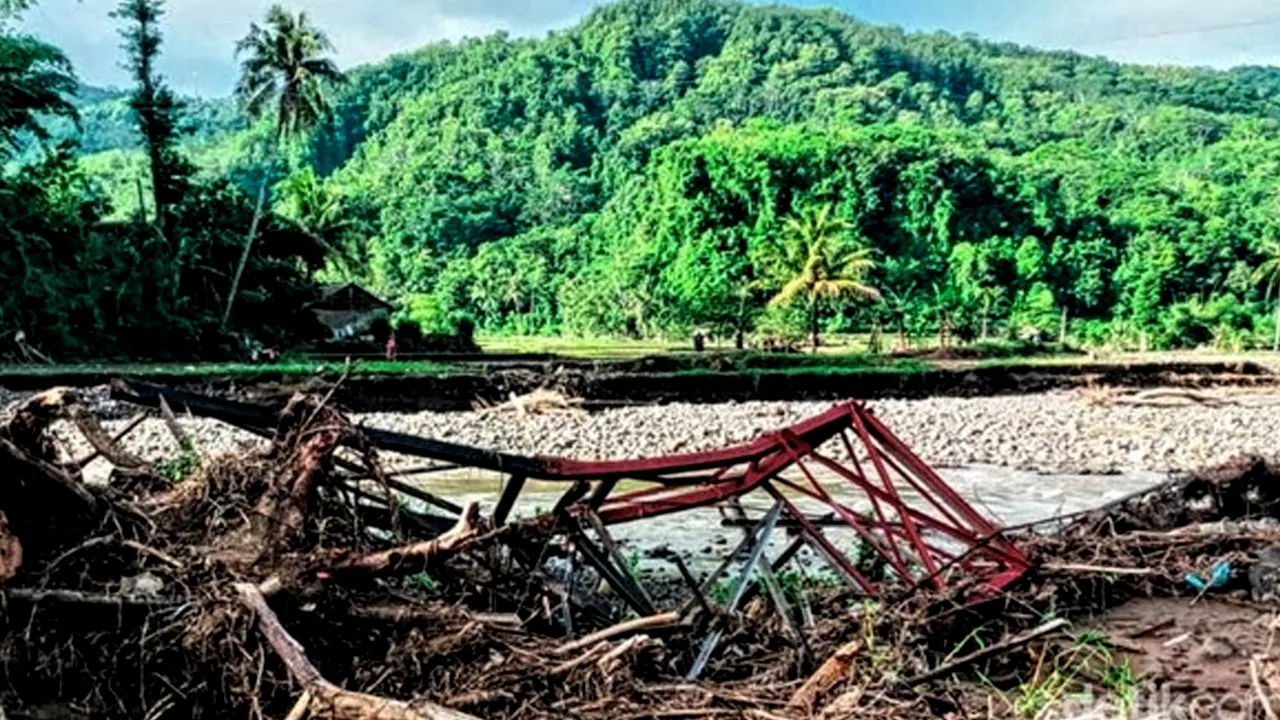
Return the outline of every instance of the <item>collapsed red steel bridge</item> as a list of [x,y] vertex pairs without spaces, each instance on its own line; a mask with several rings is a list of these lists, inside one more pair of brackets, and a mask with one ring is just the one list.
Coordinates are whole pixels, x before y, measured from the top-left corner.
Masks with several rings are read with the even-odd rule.
[[[360,428],[365,441],[380,449],[435,461],[424,473],[475,467],[508,476],[491,517],[496,526],[505,525],[527,480],[560,481],[571,485],[550,516],[533,520],[578,536],[580,549],[637,610],[652,612],[643,592],[582,533],[586,522],[605,536],[604,527],[732,502],[754,491],[770,495],[774,509],[758,523],[735,555],[753,543],[762,547],[781,517],[797,537],[772,566],[777,571],[807,543],[859,594],[878,596],[883,587],[830,539],[822,527],[844,527],[856,534],[882,565],[908,589],[923,584],[942,589],[960,578],[981,580],[989,591],[998,591],[1027,571],[1028,558],[994,523],[979,513],[861,403],[845,403],[792,427],[764,434],[754,442],[722,450],[624,461],[583,461],[554,457],[515,455],[371,428]],[[278,414],[270,408],[208,397],[137,382],[114,382],[112,398],[155,408],[164,400],[175,409],[219,420],[269,438],[274,432]],[[412,486],[393,480],[393,487],[457,515],[463,508],[429,492],[429,483]],[[864,496],[870,509],[855,510],[839,498]],[[618,484],[625,480],[646,483],[644,490],[621,492]],[[825,508],[824,515],[809,514],[802,505]],[[760,557],[757,552],[743,568],[750,571]]]

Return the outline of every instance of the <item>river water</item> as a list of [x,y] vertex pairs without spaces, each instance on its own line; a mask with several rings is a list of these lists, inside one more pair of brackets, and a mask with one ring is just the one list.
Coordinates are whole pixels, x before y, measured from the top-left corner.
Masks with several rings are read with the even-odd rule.
[[[1042,474],[992,466],[969,466],[938,469],[939,474],[979,512],[1005,526],[1019,525],[1090,509],[1156,486],[1169,478],[1164,473],[1138,472],[1115,475]],[[708,507],[613,526],[611,533],[627,553],[643,557],[660,548],[677,552],[697,571],[713,567],[743,536],[743,529],[723,524],[726,514],[720,508]],[[496,504],[503,483],[499,476],[464,478],[438,478],[420,483],[423,488],[460,503],[479,502],[486,513]],[[561,483],[529,483],[523,491],[513,511],[513,517],[531,517],[550,511],[567,487]],[[818,477],[832,495],[856,510],[871,511],[871,506],[859,489],[834,477]],[[741,504],[750,518],[759,518],[766,514],[774,502],[763,490],[741,497]],[[851,530],[825,527],[824,531],[838,546],[847,547],[854,539]],[[796,500],[807,513],[819,515],[829,514],[830,510],[818,504]],[[779,552],[786,539],[780,531],[770,544],[770,554]],[[905,500],[914,507],[930,510],[916,495],[904,493]]]

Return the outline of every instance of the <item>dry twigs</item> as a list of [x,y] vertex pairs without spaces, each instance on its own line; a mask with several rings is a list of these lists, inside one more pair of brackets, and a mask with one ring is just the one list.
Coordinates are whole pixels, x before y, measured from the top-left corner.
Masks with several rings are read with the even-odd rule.
[[511,394],[506,402],[492,406],[477,408],[482,412],[488,414],[512,412],[522,416],[545,414],[586,414],[582,407],[582,399],[570,397],[560,392],[546,388],[540,388],[524,395]]
[[242,603],[257,614],[260,628],[275,652],[283,661],[291,676],[304,687],[304,698],[308,698],[308,709],[314,717],[336,720],[478,720],[473,716],[431,703],[421,702],[414,705],[407,703],[344,690],[324,679],[307,657],[304,648],[285,630],[257,587],[251,584],[236,584],[235,589]]
[[[607,562],[622,564],[615,549],[599,552],[600,565],[586,570],[569,558],[581,550],[555,522],[495,525],[476,503],[461,509],[410,485],[364,482],[360,477],[387,479],[370,453],[361,464],[335,457],[338,446],[360,447],[365,437],[322,398],[299,396],[288,404],[274,432],[256,417],[251,425],[272,441],[268,449],[204,462],[195,477],[176,487],[87,488],[80,480],[80,463],[61,461],[45,432],[75,399],[57,391],[11,407],[0,422],[0,567],[8,604],[0,644],[0,700],[14,712],[61,703],[104,717],[315,717],[339,720],[538,720],[555,717],[913,717],[951,712],[948,705],[987,692],[967,680],[979,673],[1016,684],[1028,679],[1027,654],[1047,655],[1067,620],[1141,595],[1185,593],[1184,577],[1223,559],[1242,569],[1280,532],[1236,523],[1280,513],[1280,474],[1266,462],[1249,462],[1184,478],[1142,495],[1056,523],[1054,532],[1019,537],[1037,568],[997,595],[985,595],[959,571],[948,574],[949,588],[908,593],[889,584],[877,603],[864,603],[832,589],[760,587],[751,561],[741,580],[742,610],[718,608],[696,582],[671,581],[682,597],[653,594],[654,613],[628,620],[619,598],[594,592]],[[463,512],[450,530],[453,514],[412,516],[400,498],[410,492]],[[708,637],[715,639],[699,684],[675,683],[700,658]],[[1275,669],[1259,660],[1254,685],[1270,693]],[[108,446],[100,456],[112,464],[132,461]],[[83,417],[78,426],[109,441],[94,422]],[[797,623],[798,607],[812,608],[812,623]],[[700,613],[662,612],[671,607],[704,608]]]

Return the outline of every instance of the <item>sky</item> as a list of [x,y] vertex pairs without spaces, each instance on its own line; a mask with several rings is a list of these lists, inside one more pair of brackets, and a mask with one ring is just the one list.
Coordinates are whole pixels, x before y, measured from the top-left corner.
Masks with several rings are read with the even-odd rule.
[[[1280,4],[1273,0],[830,0],[820,1],[792,0],[788,4],[836,7],[864,20],[924,31],[942,30],[1054,49],[1070,49],[1132,62],[1227,67],[1245,64],[1280,64]],[[334,41],[341,65],[349,66],[372,61],[437,40],[482,35],[503,29],[515,35],[534,35],[573,24],[599,2],[595,0],[285,0],[288,7],[307,10]],[[231,47],[275,0],[169,0],[162,70],[180,93],[223,97],[232,91],[236,69]],[[115,21],[108,16],[118,0],[41,0],[23,19],[25,29],[65,49],[84,82],[95,85],[126,85]]]

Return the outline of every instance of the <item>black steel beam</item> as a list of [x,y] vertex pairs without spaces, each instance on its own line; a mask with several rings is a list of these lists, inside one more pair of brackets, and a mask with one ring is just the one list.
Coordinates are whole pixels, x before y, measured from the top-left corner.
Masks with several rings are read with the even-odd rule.
[[[370,443],[382,450],[448,462],[459,465],[532,477],[547,476],[547,468],[535,459],[372,428],[361,428],[361,432]],[[246,429],[274,428],[280,411],[268,407],[208,397],[153,385],[138,381],[118,381],[112,385],[112,398],[147,407],[159,407],[159,399],[162,394],[175,409],[181,407],[196,415],[218,419]]]
[[508,480],[493,514],[494,526],[501,526],[505,524],[526,482],[526,477],[519,475],[513,475]]

